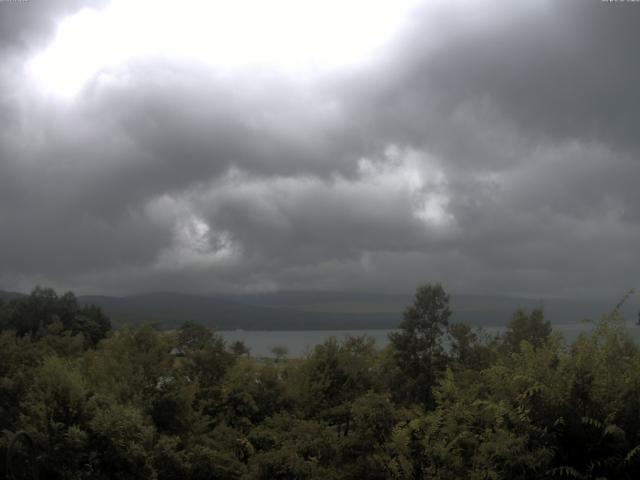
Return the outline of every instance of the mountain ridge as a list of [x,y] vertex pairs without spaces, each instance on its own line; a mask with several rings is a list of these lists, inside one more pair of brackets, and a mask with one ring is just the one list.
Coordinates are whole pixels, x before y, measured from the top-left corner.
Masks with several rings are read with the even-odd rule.
[[[249,294],[215,294],[207,295],[165,291],[158,291],[121,296],[99,295],[77,295],[81,304],[94,304],[102,308],[116,325],[152,322],[163,328],[173,328],[186,321],[201,323],[218,330],[328,330],[389,329],[397,327],[402,318],[402,312],[413,300],[413,294],[383,294],[360,292],[290,291]],[[451,294],[452,322],[464,321],[474,326],[505,326],[518,308],[529,310],[541,307],[550,323],[576,323],[586,318],[594,320],[613,309],[617,302],[610,299],[538,299],[467,294]],[[635,321],[639,303],[632,297],[620,309],[626,318]],[[23,296],[25,294],[0,290],[0,297],[6,301]]]

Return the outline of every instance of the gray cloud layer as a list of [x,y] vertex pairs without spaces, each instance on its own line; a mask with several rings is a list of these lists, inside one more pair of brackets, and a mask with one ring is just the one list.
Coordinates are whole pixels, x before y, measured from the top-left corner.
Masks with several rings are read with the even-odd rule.
[[79,9],[80,2],[48,2],[46,8],[33,0],[27,4],[0,3],[0,106],[0,288],[30,288],[36,281],[86,292],[125,292],[164,289],[206,292],[304,288],[407,291],[423,281],[443,281],[453,291],[539,295],[619,294],[638,284],[640,143],[640,59],[634,46],[640,42],[640,4],[566,0],[531,2],[526,6],[494,1],[426,3],[415,11],[410,24],[374,62],[364,67],[303,80],[267,69],[247,68],[229,74],[177,59],[138,59],[114,68],[107,79],[95,77],[71,105],[48,100],[33,91],[23,80],[19,65],[52,38],[55,20]]

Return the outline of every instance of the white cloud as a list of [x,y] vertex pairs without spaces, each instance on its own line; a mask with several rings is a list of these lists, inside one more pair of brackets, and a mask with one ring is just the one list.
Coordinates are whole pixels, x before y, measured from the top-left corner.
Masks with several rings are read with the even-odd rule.
[[267,2],[260,0],[114,0],[101,10],[84,9],[60,22],[53,43],[27,62],[26,70],[44,92],[65,98],[73,98],[87,83],[122,67],[126,62],[138,59],[166,58],[203,64],[227,73],[250,66],[284,71],[299,76],[311,76],[369,60],[402,25],[416,0],[380,0],[373,2],[362,0],[274,0]]
[[169,224],[173,232],[173,241],[171,245],[161,250],[150,268],[155,271],[205,270],[231,266],[241,258],[241,249],[233,240],[229,232],[212,229],[211,225],[199,215],[193,211],[193,206],[184,198],[176,198],[169,195],[163,195],[152,200],[147,206],[149,216],[162,224]]

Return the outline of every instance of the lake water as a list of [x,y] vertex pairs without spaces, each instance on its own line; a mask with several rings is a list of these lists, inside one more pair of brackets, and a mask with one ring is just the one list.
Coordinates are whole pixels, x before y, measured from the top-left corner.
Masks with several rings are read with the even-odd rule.
[[[315,345],[320,344],[332,336],[340,340],[348,336],[359,336],[366,335],[374,338],[378,347],[382,348],[389,342],[388,334],[394,330],[354,330],[336,331],[322,330],[300,331],[250,331],[238,330],[217,332],[228,342],[241,340],[250,348],[252,357],[272,357],[271,349],[276,346],[282,346],[287,348],[289,357],[301,357],[312,350]],[[593,323],[554,324],[554,331],[561,332],[567,341],[572,342],[582,333],[587,333],[595,327]],[[640,343],[640,327],[630,323],[627,328],[636,341]],[[505,327],[486,327],[482,330],[491,336],[502,331]]]

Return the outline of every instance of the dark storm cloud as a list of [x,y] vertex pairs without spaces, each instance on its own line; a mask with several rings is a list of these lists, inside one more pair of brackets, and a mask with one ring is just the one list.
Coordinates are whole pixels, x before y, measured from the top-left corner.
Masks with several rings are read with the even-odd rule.
[[[520,269],[534,272],[523,291],[565,292],[583,289],[585,270],[593,276],[593,284],[614,276],[618,290],[635,284],[638,275],[628,266],[638,252],[633,243],[638,233],[637,212],[638,139],[636,132],[640,119],[639,88],[640,66],[631,46],[640,40],[637,27],[640,11],[632,3],[617,8],[603,2],[542,2],[539,9],[512,13],[514,22],[489,22],[491,29],[481,22],[464,30],[455,28],[465,15],[447,17],[449,38],[434,49],[420,25],[406,38],[406,51],[383,67],[396,73],[359,91],[353,111],[370,122],[369,133],[382,144],[393,142],[426,149],[445,159],[452,199],[450,209],[462,228],[458,248],[476,260],[486,263],[487,279],[504,268],[506,279]],[[510,14],[494,9],[495,17]],[[508,282],[496,279],[501,289]]]
[[177,289],[198,291],[302,288],[410,290],[418,281],[443,281],[459,292],[546,294],[618,293],[636,284],[637,275],[632,267],[640,240],[637,190],[640,58],[636,54],[640,6],[589,1],[535,1],[525,6],[486,2],[428,2],[416,9],[410,25],[374,63],[352,70],[301,78],[261,67],[225,71],[174,58],[141,58],[113,67],[91,79],[73,103],[47,100],[22,81],[19,65],[52,35],[56,19],[81,8],[79,3],[51,2],[41,9],[1,3],[0,37],[7,40],[0,76],[3,127],[0,131],[0,262],[0,279],[8,287],[41,280],[78,289],[116,292]]
[[638,148],[636,129],[640,115],[640,98],[637,83],[640,72],[640,58],[632,53],[631,45],[637,44],[640,36],[637,29],[638,11],[627,6],[620,8],[598,2],[570,2],[554,2],[543,15],[527,18],[527,24],[508,27],[499,35],[469,36],[428,63],[429,76],[436,89],[444,92],[445,101],[451,105],[483,98],[495,105],[503,115],[535,139],[546,140],[578,139],[605,143],[616,148]]
[[[383,76],[364,89],[359,83],[356,89],[360,96],[357,113],[372,123],[372,132],[376,137],[422,145],[445,152],[453,161],[475,163],[479,169],[502,163],[512,164],[516,156],[523,157],[522,148],[535,148],[539,145],[572,140],[606,144],[614,150],[638,149],[639,141],[636,132],[640,117],[640,94],[637,84],[640,73],[640,57],[633,54],[633,45],[637,44],[640,36],[637,27],[640,10],[631,4],[617,6],[598,1],[569,1],[563,2],[538,2],[539,8],[523,9],[521,5],[505,5],[501,2],[484,2],[482,7],[490,7],[495,17],[512,16],[512,22],[480,22],[474,25],[465,25],[465,9],[458,10],[459,15],[444,18],[447,39],[432,47],[433,40],[420,22],[407,37],[402,52],[376,73]],[[435,14],[427,9],[424,20]],[[385,75],[384,70],[391,70],[394,75]]]

